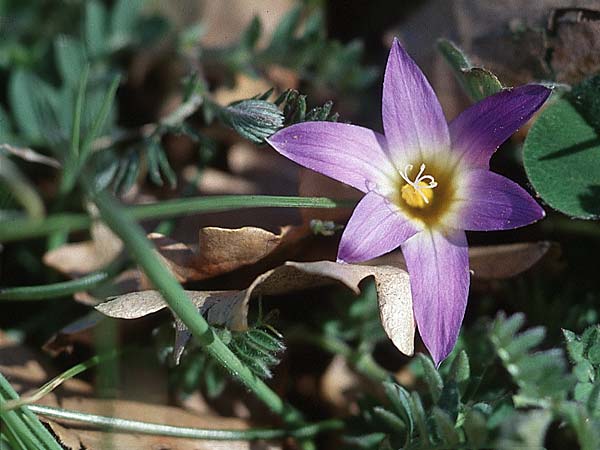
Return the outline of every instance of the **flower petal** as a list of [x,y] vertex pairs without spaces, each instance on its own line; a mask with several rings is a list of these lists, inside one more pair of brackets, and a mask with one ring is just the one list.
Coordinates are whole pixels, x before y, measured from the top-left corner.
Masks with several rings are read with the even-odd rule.
[[384,80],[382,106],[383,125],[389,146],[390,157],[400,170],[408,164],[418,165],[431,154],[449,150],[450,141],[447,123],[439,102],[431,86],[420,69],[395,38],[387,62]]
[[470,166],[476,168],[488,168],[490,158],[500,145],[519,129],[543,104],[550,94],[551,90],[540,85],[525,85],[490,96],[472,106],[464,111],[455,119],[449,125],[453,151],[460,152]]
[[267,141],[279,153],[301,165],[335,179],[365,192],[373,189],[374,185],[385,182],[393,176],[395,170],[384,150],[385,142],[384,136],[368,129],[348,124],[329,122],[305,122],[288,127],[271,136]]
[[545,212],[531,196],[528,192],[512,181],[501,175],[481,169],[464,172],[465,185],[460,188],[462,199],[457,201],[453,206],[458,213],[452,216],[452,227],[466,230],[479,231],[506,230],[528,225],[545,217]]
[[369,260],[396,249],[407,239],[419,231],[417,227],[386,199],[375,192],[369,192],[359,203],[355,209],[343,233],[338,251],[338,262],[360,262]]
[[457,339],[466,308],[469,286],[469,272],[468,249],[464,231],[455,230],[446,235],[432,230],[425,230],[402,244],[402,251],[406,260],[411,284],[414,311],[418,329],[422,339],[437,365],[451,352]]

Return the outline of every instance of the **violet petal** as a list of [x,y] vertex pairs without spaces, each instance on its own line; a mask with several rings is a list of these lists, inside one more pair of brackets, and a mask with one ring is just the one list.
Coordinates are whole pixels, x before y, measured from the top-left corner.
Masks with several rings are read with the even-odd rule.
[[488,97],[465,110],[449,124],[452,146],[452,150],[461,153],[466,163],[475,168],[488,168],[490,158],[500,145],[505,141],[530,119],[535,112],[542,106],[552,91],[540,85],[527,85],[504,91]]
[[409,273],[415,318],[419,332],[425,345],[431,354],[436,366],[451,352],[456,342],[466,308],[470,280],[467,242],[464,231],[454,230],[445,235],[435,230],[424,230],[402,244],[402,249]]
[[385,144],[385,137],[371,130],[354,125],[329,122],[305,122],[288,127],[278,132],[266,141],[281,154],[301,165],[349,185],[364,192],[371,190],[372,186],[389,179],[395,171],[383,148]]
[[545,216],[545,212],[527,191],[514,182],[501,175],[482,169],[470,170],[464,174],[466,182],[464,189],[465,198],[457,201],[454,208],[461,213],[452,215],[452,222],[451,226],[466,230],[479,231],[507,230],[524,226],[540,220]]
[[359,203],[355,209],[343,233],[338,251],[338,262],[360,262],[369,260],[396,249],[406,240],[419,231],[418,227],[408,219],[392,204],[386,199],[375,192],[369,192]]
[[384,80],[382,106],[382,116],[385,133],[389,146],[390,157],[401,171],[408,164],[418,165],[423,161],[427,162],[428,156],[435,153],[449,150],[450,141],[447,123],[440,104],[431,86],[421,70],[401,46],[395,38],[387,62]]

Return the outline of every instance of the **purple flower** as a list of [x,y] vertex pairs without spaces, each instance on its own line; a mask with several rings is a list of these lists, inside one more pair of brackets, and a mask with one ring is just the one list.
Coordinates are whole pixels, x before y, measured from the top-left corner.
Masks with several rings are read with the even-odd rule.
[[483,100],[469,108],[448,124],[433,90],[421,70],[395,39],[388,59],[383,86],[382,114],[385,136],[368,129],[348,124],[324,122],[310,122],[293,125],[273,135],[268,141],[278,152],[299,164],[354,187],[366,194],[358,204],[342,236],[338,252],[338,261],[360,263],[401,247],[409,272],[415,318],[421,337],[436,363],[440,363],[454,347],[466,308],[470,279],[467,243],[464,230],[486,231],[512,229],[532,223],[544,217],[545,213],[526,191],[505,177],[489,171],[489,160],[496,149],[535,113],[549,96],[551,90],[539,85],[527,85],[504,91]]

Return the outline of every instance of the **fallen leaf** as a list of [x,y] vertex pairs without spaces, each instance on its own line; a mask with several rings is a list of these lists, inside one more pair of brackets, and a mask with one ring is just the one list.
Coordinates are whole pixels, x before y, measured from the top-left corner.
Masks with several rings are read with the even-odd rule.
[[470,266],[474,273],[474,277],[481,279],[503,279],[515,276],[529,269],[539,261],[549,251],[552,246],[551,242],[541,241],[540,242],[518,243],[503,245],[472,247],[469,250]]
[[97,325],[105,317],[92,310],[91,312],[70,323],[61,329],[47,340],[43,345],[42,349],[53,357],[55,357],[64,352],[71,354],[76,343],[92,346],[93,342],[93,331]]
[[48,419],[42,418],[42,422],[46,425],[50,432],[58,441],[63,449],[68,450],[79,450],[85,448],[82,443],[79,437],[76,433],[69,429],[64,427],[53,421]]
[[57,248],[46,253],[43,258],[45,264],[63,273],[75,278],[103,268],[110,263],[119,255],[123,248],[122,242],[112,232],[108,227],[101,222],[95,221],[90,228],[91,240],[82,242],[65,244]]
[[[554,245],[546,240],[537,242],[529,242],[497,245],[469,247],[469,255],[470,269],[473,273],[473,279],[503,279],[515,276],[529,269],[543,258]],[[401,251],[397,250],[370,261],[367,264],[382,265],[389,265],[406,269],[406,264]]]
[[[276,252],[296,243],[309,234],[309,229],[305,227],[286,226],[282,228],[279,235],[257,227],[244,227],[237,229],[230,229],[215,227],[204,227],[199,230],[197,250],[193,250],[189,246],[157,233],[152,233],[148,237],[154,244],[159,255],[180,282],[204,280],[213,277],[250,265],[262,260]],[[142,275],[141,289],[147,289],[151,288],[151,283]]]
[[[279,445],[262,441],[222,441],[193,439],[128,432],[111,432],[95,429],[67,419],[45,419],[42,415],[41,419],[48,424],[52,432],[67,449],[79,450],[81,447],[89,450],[100,450],[106,448],[107,442],[111,443],[111,448],[126,449],[197,450],[210,450],[227,449],[238,450],[261,449],[280,449]],[[210,429],[226,429],[243,430],[248,428],[248,423],[242,419],[222,417],[208,414],[197,415],[176,407],[123,400],[88,399],[76,397],[63,399],[60,406],[66,409],[91,414],[100,415],[171,426]]]
[[[504,85],[516,85],[552,78],[554,70],[557,81],[574,83],[581,80],[582,72],[589,76],[598,71],[598,42],[596,26],[586,20],[565,26],[559,33],[565,36],[555,38],[543,30],[556,9],[577,7],[591,9],[598,8],[598,0],[541,0],[524,2],[520,0],[497,0],[489,3],[476,0],[431,0],[387,34],[386,41],[391,44],[392,36],[400,37],[404,46],[428,76],[439,97],[448,118],[452,119],[468,105],[466,98],[460,91],[441,55],[435,49],[435,43],[441,36],[454,41],[475,63],[493,71]],[[549,55],[552,72],[545,61]],[[554,50],[558,50],[556,57],[552,54]]]
[[326,401],[340,414],[351,414],[355,415],[360,412],[357,403],[357,399],[364,395],[366,384],[356,372],[349,366],[346,358],[338,354],[334,356],[320,380],[320,389],[321,397]]
[[549,20],[550,35],[548,45],[552,50],[550,60],[550,64],[555,73],[556,81],[575,84],[600,71],[600,11],[580,8],[565,8],[554,11]]
[[[356,294],[360,293],[359,285],[365,278],[373,276],[375,280],[381,318],[384,329],[396,347],[403,353],[409,355],[413,354],[415,327],[408,275],[404,270],[390,266],[372,266],[341,264],[329,261],[319,261],[306,263],[288,262],[257,277],[247,289],[239,291],[187,291],[187,294],[212,325],[224,325],[233,330],[240,331],[247,329],[247,317],[250,298],[255,296],[266,295],[279,295],[298,290],[333,284],[340,284],[350,289]],[[164,309],[167,305],[158,291],[143,291],[123,295],[96,306],[97,310],[110,317],[130,319],[138,318]],[[177,334],[174,355],[177,362],[184,348],[191,335],[182,323],[176,318]]]
[[[0,371],[20,395],[27,395],[36,390],[52,378],[59,374],[41,358],[39,354],[25,345],[16,341],[0,330]],[[42,398],[39,402],[49,406],[58,406],[57,396],[70,395],[90,395],[93,390],[91,385],[79,379],[73,378],[65,381],[57,388]]]

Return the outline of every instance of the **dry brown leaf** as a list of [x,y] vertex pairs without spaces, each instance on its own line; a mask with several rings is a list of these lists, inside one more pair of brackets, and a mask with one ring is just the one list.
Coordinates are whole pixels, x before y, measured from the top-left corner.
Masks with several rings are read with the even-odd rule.
[[578,8],[553,14],[551,18],[552,33],[549,42],[549,46],[552,50],[550,63],[555,73],[557,81],[574,84],[600,71],[600,11],[598,2],[596,2],[596,10],[586,10]]
[[[224,325],[231,329],[240,331],[247,329],[247,318],[249,302],[252,297],[262,295],[278,295],[298,290],[333,284],[340,284],[350,289],[356,294],[360,293],[359,285],[365,278],[373,276],[375,280],[381,318],[384,329],[397,348],[404,354],[411,355],[414,350],[414,339],[415,327],[408,275],[404,270],[390,266],[372,266],[341,264],[328,261],[319,261],[306,263],[288,262],[257,277],[247,289],[240,291],[187,291],[188,295],[211,324]],[[97,310],[111,317],[130,319],[138,318],[163,309],[167,306],[159,292],[155,291],[143,291],[123,295],[96,306]],[[180,356],[184,346],[190,336],[184,325],[177,318],[176,327],[178,332],[175,354],[176,360]]]
[[91,240],[82,242],[65,244],[57,248],[46,253],[43,258],[45,264],[63,273],[75,278],[88,273],[101,269],[110,263],[119,255],[123,248],[123,244],[110,230],[107,226],[100,222],[94,222],[90,228]]
[[356,401],[359,396],[363,396],[366,387],[365,384],[356,371],[350,368],[346,358],[338,354],[334,356],[331,362],[324,373],[320,381],[320,391],[322,398],[330,404],[335,409],[337,413],[346,414],[358,414],[359,412]]
[[[589,76],[598,70],[598,35],[594,24],[581,22],[574,25],[573,30],[563,29],[564,36],[557,39],[545,39],[543,30],[555,8],[583,8],[598,9],[598,0],[538,0],[534,1],[510,0],[483,1],[477,0],[430,0],[387,35],[389,44],[393,36],[400,37],[405,47],[428,76],[439,97],[448,118],[452,119],[468,105],[466,97],[457,84],[447,64],[436,49],[436,41],[441,37],[451,39],[477,64],[492,70],[505,85],[516,85],[553,77],[545,63],[548,51],[560,50],[555,59],[552,55],[551,63],[559,81],[573,83],[581,80],[582,71]],[[566,43],[571,42],[571,37],[576,37],[578,44],[565,47]]]
[[79,450],[83,448],[83,444],[80,439],[76,432],[68,429],[51,420],[41,418],[42,422],[45,423],[51,433],[65,450]]
[[42,349],[53,357],[55,357],[64,352],[71,354],[76,343],[87,345],[93,345],[93,331],[97,325],[105,317],[92,310],[91,312],[70,323],[61,329],[47,340],[43,345]]
[[529,269],[539,261],[549,251],[552,246],[551,242],[541,241],[540,242],[520,243],[501,245],[473,247],[469,249],[470,265],[475,277],[481,279],[503,279],[515,276]]
[[[545,241],[469,247],[469,255],[470,269],[473,273],[473,279],[503,279],[515,276],[529,269],[543,258],[552,247],[552,243]],[[406,268],[406,264],[401,252],[398,250],[367,262],[371,264],[378,264]]]
[[[278,251],[299,241],[309,234],[309,229],[305,227],[286,226],[277,234],[255,227],[245,227],[237,229],[230,229],[214,227],[206,227],[199,230],[198,247],[195,252],[188,246],[156,233],[152,233],[147,237],[155,244],[158,254],[180,282],[202,280],[217,276],[260,261]],[[142,275],[141,289],[147,289],[152,288],[150,282]]]
[[[0,330],[0,371],[20,395],[27,395],[36,390],[57,374],[53,368],[43,362],[39,354],[26,346],[14,340]],[[92,391],[92,387],[87,383],[79,379],[73,378],[65,381],[56,389],[41,399],[40,403],[50,406],[58,406],[57,395],[89,395]]]
[[[73,445],[73,449],[84,448],[90,450],[100,450],[106,448],[107,441],[111,443],[113,448],[138,450],[147,449],[176,450],[203,450],[228,449],[239,450],[260,449],[277,449],[282,447],[271,443],[242,441],[217,441],[192,439],[131,433],[111,433],[90,428],[71,421],[54,419],[48,422],[52,431],[62,443]],[[236,418],[229,418],[206,414],[202,415],[197,415],[175,407],[131,401],[118,400],[87,399],[76,397],[64,399],[61,403],[62,408],[91,414],[104,415],[132,420],[183,427],[188,427],[212,429],[232,429],[241,430],[249,428],[247,422]],[[59,421],[65,425],[56,425],[53,421]],[[78,440],[81,446],[75,446]]]
[[[246,429],[249,425],[247,421],[237,418],[222,417],[211,413],[194,414],[180,408],[132,400],[111,400],[88,398],[93,390],[89,384],[76,378],[65,380],[56,390],[45,396],[37,403],[47,406],[59,407],[92,414],[107,415],[126,419],[170,425],[211,429]],[[25,346],[16,342],[0,330],[0,371],[20,395],[24,395],[48,381],[56,372],[40,362],[38,354]],[[117,449],[171,449],[175,450],[228,449],[277,449],[281,446],[262,442],[234,441],[221,442],[135,434],[131,433],[111,433],[112,442]],[[39,416],[66,449],[74,449],[103,450],[110,434],[76,422],[55,419],[49,420]],[[151,402],[154,395],[141,388],[140,392]],[[133,373],[135,380],[139,384],[141,379]],[[166,387],[165,380],[161,380],[161,386]],[[142,382],[147,386],[147,375]]]

